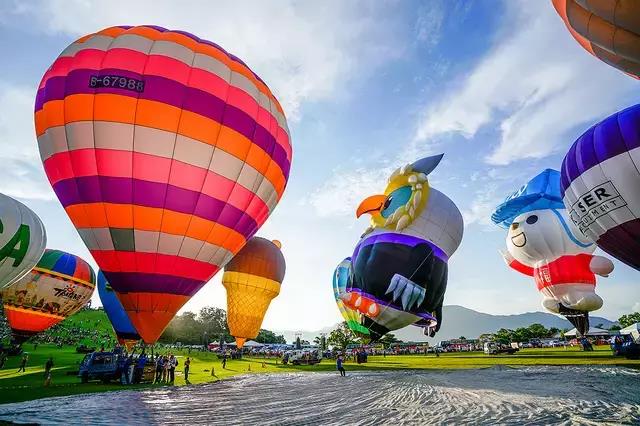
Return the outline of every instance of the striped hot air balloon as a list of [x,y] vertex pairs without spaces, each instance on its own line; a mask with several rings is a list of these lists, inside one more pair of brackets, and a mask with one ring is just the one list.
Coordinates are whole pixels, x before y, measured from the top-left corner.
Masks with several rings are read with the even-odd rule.
[[553,5],[573,37],[584,49],[602,61],[622,71],[635,78],[640,78],[640,1],[636,0],[552,0]]
[[287,183],[292,153],[286,120],[282,108],[265,83],[240,60],[215,44],[188,33],[152,26],[112,27],[81,38],[65,49],[42,77],[35,105],[35,123],[43,165],[55,192],[145,342],[154,343],[177,311],[238,252],[262,225],[278,203]]
[[343,259],[337,267],[333,275],[333,290],[336,303],[341,314],[350,330],[359,336],[365,337],[369,335],[369,331],[367,328],[360,324],[360,313],[346,306],[341,296],[345,295],[350,286],[349,281],[350,277],[351,259],[350,257]]
[[2,291],[2,301],[4,305],[4,311],[15,341],[21,343],[33,335],[43,331],[56,324],[78,311],[91,299],[96,283],[96,277],[94,271],[88,263],[77,256],[58,250],[47,249],[37,265],[25,276]]

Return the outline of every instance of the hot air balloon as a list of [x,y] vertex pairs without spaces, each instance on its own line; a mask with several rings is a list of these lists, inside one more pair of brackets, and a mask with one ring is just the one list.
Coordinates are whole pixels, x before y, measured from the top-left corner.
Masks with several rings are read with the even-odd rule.
[[413,324],[425,327],[425,333],[433,336],[439,329],[442,323],[442,306],[447,283],[447,261],[461,243],[463,231],[462,215],[452,200],[439,191],[429,186],[427,176],[440,162],[442,155],[422,159],[398,169],[390,176],[384,194],[367,197],[357,209],[357,217],[365,213],[371,214],[371,226],[365,233],[356,247],[352,259],[351,287],[341,297],[346,306],[359,312],[363,316],[361,324],[369,330],[372,342],[388,332]]
[[2,290],[2,301],[4,305],[4,311],[16,343],[21,343],[37,333],[41,332],[58,323],[79,310],[91,299],[96,283],[96,276],[90,265],[79,257],[62,251],[46,249],[42,257],[34,268],[26,275],[8,287]]
[[0,289],[7,287],[28,273],[35,266],[42,256],[46,246],[46,234],[43,224],[35,213],[17,200],[0,193]]
[[547,310],[564,315],[583,336],[589,330],[588,312],[599,309],[603,304],[603,300],[595,293],[596,281],[596,274],[606,276],[613,271],[613,264],[609,259],[592,254],[596,246],[585,238],[570,221],[560,195],[560,174],[557,170],[546,169],[508,197],[503,203],[498,206],[492,215],[493,222],[509,230],[506,239],[507,251],[503,256],[507,264],[517,271],[534,278],[537,287],[543,298],[542,304]]
[[137,332],[114,291],[106,279],[102,271],[98,271],[97,284],[99,296],[105,311],[112,325],[119,343],[124,346],[129,350],[141,339]]
[[553,5],[572,35],[581,46],[595,57],[635,78],[639,78],[640,74],[640,3],[636,0],[605,0],[595,1],[573,0],[552,0]]
[[369,333],[368,329],[360,324],[360,313],[346,306],[342,300],[341,296],[346,293],[347,289],[351,287],[350,282],[351,257],[348,257],[339,264],[333,274],[333,290],[336,303],[341,314],[350,330],[360,337],[368,337]]
[[235,337],[238,348],[242,347],[247,339],[253,339],[258,335],[261,325],[271,300],[279,294],[281,285],[284,278],[286,266],[284,257],[281,251],[281,247],[278,241],[272,241],[259,237],[252,237],[241,251],[225,266],[222,282],[227,292],[227,321],[231,335]]
[[286,120],[282,108],[263,81],[240,60],[213,43],[181,31],[171,31],[157,26],[113,27],[80,38],[65,49],[46,72],[40,84],[35,105],[35,124],[42,161],[51,185],[79,233],[120,300],[139,334],[147,344],[155,342],[177,311],[237,253],[266,220],[281,198],[288,178],[292,153]]
[[573,222],[579,231],[605,251],[635,269],[640,271],[640,105],[635,105],[606,118],[589,129],[576,140],[564,158],[561,171],[561,191],[564,203]]

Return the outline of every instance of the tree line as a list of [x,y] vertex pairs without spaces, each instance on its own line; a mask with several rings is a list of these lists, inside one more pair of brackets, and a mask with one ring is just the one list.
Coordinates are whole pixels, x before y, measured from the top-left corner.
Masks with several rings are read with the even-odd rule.
[[[210,306],[208,307],[203,307],[198,313],[188,312],[175,316],[158,341],[163,343],[172,344],[179,342],[186,345],[194,345],[221,342],[231,343],[235,340],[230,334],[227,324],[226,311],[220,308]],[[283,335],[278,335],[269,330],[261,329],[258,335],[254,340],[259,343],[287,343]]]

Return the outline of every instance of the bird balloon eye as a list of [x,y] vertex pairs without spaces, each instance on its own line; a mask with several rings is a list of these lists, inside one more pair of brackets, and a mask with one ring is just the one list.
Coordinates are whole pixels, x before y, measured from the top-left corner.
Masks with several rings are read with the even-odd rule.
[[392,195],[385,200],[383,207],[383,209],[387,209],[391,203],[393,199]]
[[526,223],[531,225],[536,223],[538,220],[538,216],[536,215],[532,215],[528,217],[527,216]]

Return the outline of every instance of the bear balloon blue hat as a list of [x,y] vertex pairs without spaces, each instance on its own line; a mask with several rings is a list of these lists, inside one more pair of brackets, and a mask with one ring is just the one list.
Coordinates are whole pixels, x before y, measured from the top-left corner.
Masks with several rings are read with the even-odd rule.
[[515,192],[505,199],[505,201],[496,208],[490,219],[496,224],[504,228],[508,228],[516,217],[520,214],[536,210],[551,209],[565,209],[562,199],[560,189],[560,172],[552,169],[545,169]]

